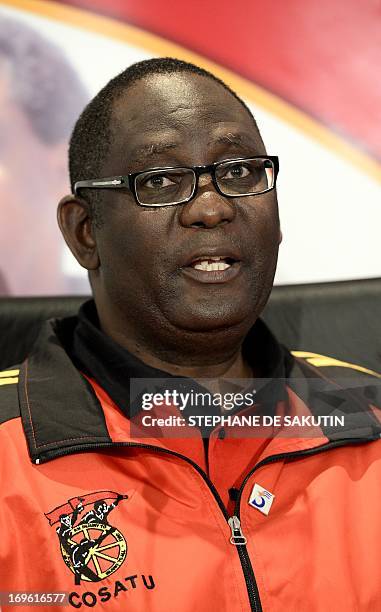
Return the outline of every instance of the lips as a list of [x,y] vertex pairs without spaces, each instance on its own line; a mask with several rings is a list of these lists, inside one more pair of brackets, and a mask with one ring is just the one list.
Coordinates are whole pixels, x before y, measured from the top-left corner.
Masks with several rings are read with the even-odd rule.
[[186,262],[181,269],[184,274],[194,280],[205,283],[223,283],[233,279],[238,275],[241,269],[241,260],[238,254],[230,249],[224,249],[225,248],[209,248],[192,254],[188,257]]
[[204,256],[190,263],[190,267],[194,268],[194,269],[203,271],[208,272],[212,271],[225,270],[232,266],[235,262],[233,258],[217,256],[213,257]]
[[217,247],[210,247],[210,246],[203,249],[196,250],[187,255],[180,267],[194,267],[197,265],[203,265],[224,264],[231,265],[236,262],[241,261],[240,255],[237,251],[230,248],[221,246]]

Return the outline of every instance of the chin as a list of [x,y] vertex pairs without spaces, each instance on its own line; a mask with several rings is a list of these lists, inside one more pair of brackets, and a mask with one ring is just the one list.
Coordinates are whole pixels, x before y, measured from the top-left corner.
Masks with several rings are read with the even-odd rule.
[[187,312],[179,313],[172,321],[175,326],[184,330],[194,332],[212,332],[221,330],[232,330],[236,328],[251,326],[253,314],[253,309],[243,308],[237,308],[236,305],[229,304],[224,308],[203,308],[201,309],[197,308],[187,309]]

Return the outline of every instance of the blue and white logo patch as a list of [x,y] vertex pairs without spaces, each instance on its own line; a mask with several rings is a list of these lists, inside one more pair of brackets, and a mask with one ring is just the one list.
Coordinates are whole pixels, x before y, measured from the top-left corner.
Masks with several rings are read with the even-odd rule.
[[248,501],[249,505],[258,510],[263,514],[268,515],[275,497],[272,493],[267,490],[260,485],[255,483]]

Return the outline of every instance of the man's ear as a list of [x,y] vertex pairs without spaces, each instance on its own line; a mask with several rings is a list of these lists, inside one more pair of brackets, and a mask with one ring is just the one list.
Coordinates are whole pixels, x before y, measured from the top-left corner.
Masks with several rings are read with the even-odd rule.
[[94,237],[89,204],[84,200],[72,195],[68,195],[61,199],[58,205],[57,214],[58,224],[66,242],[69,248],[80,265],[88,270],[94,270],[98,268],[100,264],[97,248],[96,241]]
[[280,245],[282,241],[283,237],[281,229],[279,229],[279,237],[278,244]]

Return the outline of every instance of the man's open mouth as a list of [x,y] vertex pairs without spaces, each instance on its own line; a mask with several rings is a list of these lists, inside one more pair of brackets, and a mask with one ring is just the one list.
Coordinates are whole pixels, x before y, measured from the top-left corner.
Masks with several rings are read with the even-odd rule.
[[235,262],[234,258],[220,256],[214,257],[209,257],[200,258],[190,263],[190,267],[194,268],[194,269],[208,272],[213,271],[221,270],[225,270],[232,266]]
[[224,283],[230,281],[238,275],[241,269],[241,261],[233,256],[231,253],[227,254],[222,253],[217,255],[203,254],[196,255],[190,258],[188,263],[182,267],[182,272],[194,280],[206,283]]

